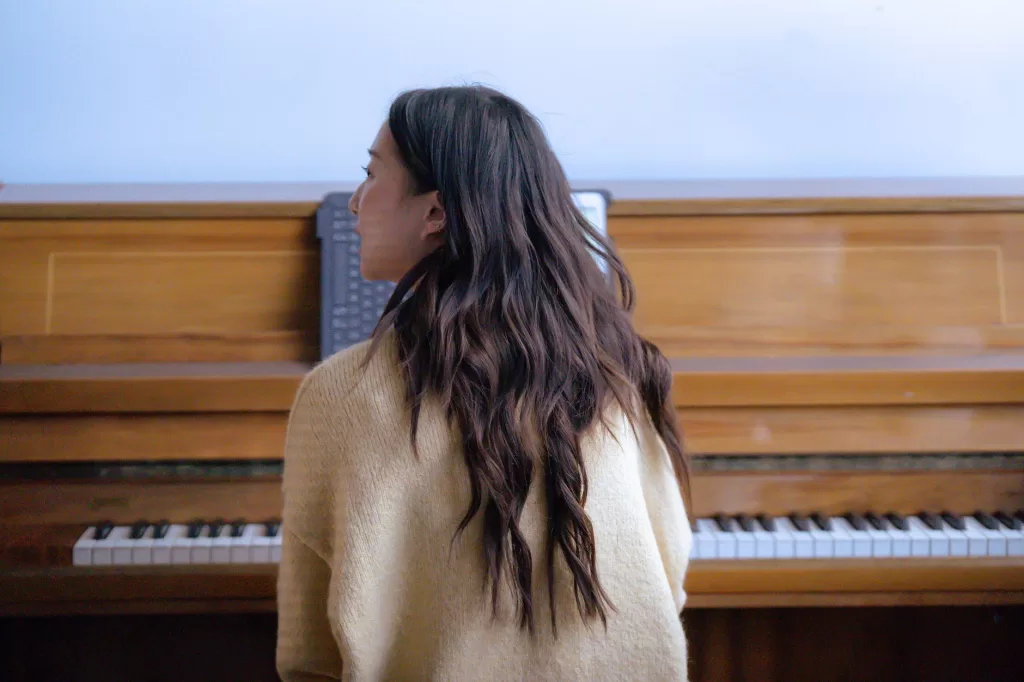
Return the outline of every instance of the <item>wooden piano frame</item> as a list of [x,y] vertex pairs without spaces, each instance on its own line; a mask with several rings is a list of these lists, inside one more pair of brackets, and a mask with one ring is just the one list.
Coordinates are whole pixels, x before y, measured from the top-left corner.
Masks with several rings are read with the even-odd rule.
[[[867,510],[900,512],[1024,508],[1024,467],[1009,465],[875,469],[855,464],[896,457],[979,462],[1024,452],[1024,181],[822,181],[799,183],[612,183],[609,229],[638,286],[637,327],[673,358],[675,403],[695,462],[692,515]],[[103,519],[129,524],[138,518],[271,517],[280,510],[279,478],[269,475],[149,481],[130,476],[109,479],[80,474],[98,466],[144,469],[164,463],[272,462],[280,458],[288,409],[299,380],[317,359],[318,261],[312,218],[321,195],[337,186],[104,187],[10,187],[0,193],[0,610],[9,620],[84,614],[273,614],[276,569],[272,566],[73,569],[67,554],[84,527]],[[748,632],[740,621],[783,609],[820,620],[823,607],[861,607],[894,629],[904,607],[935,607],[952,620],[981,608],[1019,615],[1024,598],[1024,558],[990,559],[694,561],[686,582],[694,679],[727,679],[720,657],[743,658],[725,631]],[[1014,634],[994,627],[970,661],[995,656],[989,680],[1024,663],[1006,652]],[[848,462],[836,469],[774,469],[756,465],[789,457]],[[782,634],[758,643],[783,657]],[[716,468],[727,460],[751,465]]]

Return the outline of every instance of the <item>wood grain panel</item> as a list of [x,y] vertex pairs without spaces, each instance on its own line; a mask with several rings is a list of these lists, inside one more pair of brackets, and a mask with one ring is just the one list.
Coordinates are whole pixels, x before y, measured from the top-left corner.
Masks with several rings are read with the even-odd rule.
[[315,326],[318,311],[317,258],[314,252],[98,253],[54,253],[49,332],[62,334],[91,333],[123,334],[134,333],[199,333],[215,331],[279,331]]
[[842,560],[707,560],[695,561],[685,583],[687,589],[702,594],[853,592],[870,593],[886,592],[1009,591],[1024,590],[1024,558],[980,558],[969,558],[889,560],[856,559]]
[[632,249],[623,250],[623,256],[634,277],[638,292],[636,322],[641,332],[661,338],[670,336],[675,327],[712,327],[736,325],[746,327],[791,327],[816,322],[821,325],[870,325],[945,326],[989,325],[1001,322],[998,250],[989,247],[917,248],[882,247],[862,248],[823,248]]
[[30,335],[0,337],[0,363],[10,365],[92,364],[209,362],[270,362],[293,361],[311,363],[319,359],[319,339],[315,329],[300,331],[281,331],[246,333],[200,334],[184,333],[180,334]]
[[[1015,451],[1024,443],[1024,406],[962,407],[928,408],[691,408],[678,411],[687,449],[693,455],[929,453]],[[0,462],[143,461],[280,458],[283,448],[287,411],[257,413],[25,415],[0,417]]]
[[[923,510],[973,514],[978,508],[991,511],[1024,509],[1024,471],[890,472],[832,472],[780,473],[767,471],[752,473],[695,473],[692,482],[693,504],[691,516],[708,517],[717,513],[786,515],[791,512],[841,514],[850,511],[917,513]],[[130,523],[143,518],[184,522],[199,517],[263,519],[281,515],[280,479],[268,477],[259,479],[170,481],[78,481],[0,482],[0,519],[9,524],[90,524],[106,518],[116,523]]]
[[918,513],[923,510],[939,512],[945,510],[964,515],[979,510],[1015,510],[1024,508],[1024,471],[1013,471],[883,472],[818,472],[796,473],[759,472],[753,473],[705,473],[692,477],[693,515],[704,517],[717,513],[786,515],[791,512],[841,514],[851,511],[885,513],[889,511],[905,514]]
[[41,333],[45,331],[46,294],[48,285],[47,255],[39,253],[25,253],[11,247],[9,243],[0,240],[0,337],[16,333]]
[[809,323],[778,327],[749,326],[737,325],[708,327],[682,326],[645,330],[644,336],[653,342],[669,357],[804,356],[849,355],[872,356],[923,356],[961,355],[1013,351],[1024,348],[1024,325],[923,326],[914,328],[904,325],[833,325]]
[[111,482],[93,481],[40,481],[26,482],[0,481],[0,518],[5,524],[50,525],[88,524],[108,520],[114,523],[129,524],[141,518],[151,520],[166,519],[172,522],[185,523],[198,518],[211,519],[218,517],[230,520],[240,517],[253,521],[280,518],[282,506],[281,483],[278,477],[217,481],[191,480],[149,482],[128,480]]
[[73,415],[12,417],[0,418],[0,462],[51,462],[90,461],[245,460],[274,459],[283,457],[287,412],[270,413],[171,414],[151,415]]
[[964,405],[943,407],[846,407],[683,408],[678,411],[687,449],[693,454],[770,454],[991,452],[1019,450],[1024,442],[1024,406],[985,406]]
[[[674,404],[678,407],[771,407],[794,406],[1013,404],[1024,402],[1024,355],[950,357],[946,358],[713,358],[672,360]],[[182,363],[174,364],[26,366],[0,366],[0,413],[288,411],[301,378],[311,367],[302,363]]]
[[1020,644],[1024,623],[1024,607],[936,607],[921,608],[872,608],[838,609],[795,608],[748,609],[698,609],[683,613],[689,644],[691,682],[926,682],[952,681],[1020,682],[1024,663],[1024,648]]
[[1009,248],[1024,231],[1024,213],[960,213],[954,212],[908,213],[818,214],[809,213],[794,215],[689,216],[682,214],[651,217],[609,218],[609,232],[620,250],[643,248],[822,248],[933,247],[952,248],[975,246]]

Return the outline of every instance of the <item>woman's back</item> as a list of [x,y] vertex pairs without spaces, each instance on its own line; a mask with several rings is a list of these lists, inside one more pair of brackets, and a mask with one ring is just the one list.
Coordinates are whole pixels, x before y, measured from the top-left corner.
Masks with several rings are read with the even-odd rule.
[[684,602],[683,581],[692,539],[674,468],[662,442],[642,411],[635,432],[620,411],[607,415],[614,437],[597,425],[580,440],[589,483],[585,509],[593,526],[597,574],[611,605],[606,629],[600,621],[584,622],[576,606],[572,575],[560,553],[554,553],[556,637],[550,619],[546,559],[548,524],[544,485],[532,485],[518,524],[532,555],[533,609],[538,615],[534,634],[521,627],[516,594],[503,583],[497,611],[493,611],[483,535],[483,515],[477,515],[460,535],[454,534],[471,500],[471,489],[459,435],[435,399],[424,400],[415,454],[410,444],[410,415],[394,337],[387,335],[365,369],[366,343],[330,358],[308,376],[298,394],[290,423],[285,461],[285,551],[279,579],[280,614],[277,664],[284,680],[312,679],[316,674],[354,680],[400,679],[489,680],[681,680],[686,678],[686,645],[679,615]]
[[353,679],[685,679],[685,643],[679,615],[690,535],[681,492],[689,477],[671,398],[671,372],[665,357],[633,329],[634,287],[608,237],[596,232],[573,201],[569,184],[537,121],[517,101],[485,87],[409,91],[396,98],[370,149],[366,178],[352,195],[362,276],[397,284],[369,342],[329,359],[304,380],[291,415],[285,464],[284,534],[279,592],[279,665],[285,679],[301,679],[301,672]]

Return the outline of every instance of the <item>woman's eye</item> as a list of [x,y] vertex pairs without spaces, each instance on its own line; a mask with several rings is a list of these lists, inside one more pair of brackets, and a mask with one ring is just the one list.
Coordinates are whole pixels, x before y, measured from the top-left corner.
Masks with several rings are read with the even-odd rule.
[[368,166],[363,166],[362,168],[367,178],[371,177],[371,174],[369,170]]

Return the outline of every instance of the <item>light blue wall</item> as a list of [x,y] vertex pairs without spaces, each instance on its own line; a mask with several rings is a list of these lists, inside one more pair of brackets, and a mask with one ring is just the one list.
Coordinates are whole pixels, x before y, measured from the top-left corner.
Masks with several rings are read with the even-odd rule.
[[1024,2],[1017,0],[432,0],[0,0],[0,179],[7,182],[242,181],[354,180],[391,97],[405,87],[483,81],[518,97],[539,115],[573,179],[987,175],[1024,175]]

